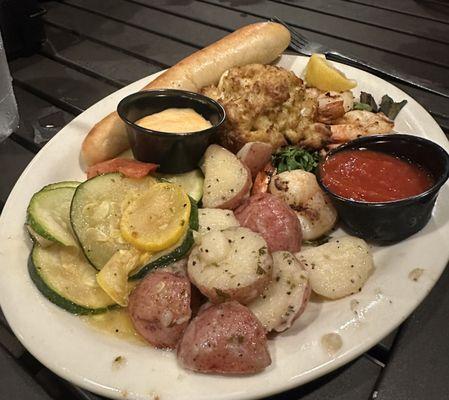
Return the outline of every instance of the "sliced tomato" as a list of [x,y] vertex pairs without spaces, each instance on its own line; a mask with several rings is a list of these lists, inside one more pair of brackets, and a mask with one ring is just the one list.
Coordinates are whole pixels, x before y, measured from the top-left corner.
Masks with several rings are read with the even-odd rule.
[[87,178],[89,179],[98,175],[108,173],[114,172],[118,172],[130,178],[143,178],[151,172],[156,170],[158,166],[157,164],[140,162],[140,161],[122,158],[115,158],[94,165],[89,167],[87,171]]

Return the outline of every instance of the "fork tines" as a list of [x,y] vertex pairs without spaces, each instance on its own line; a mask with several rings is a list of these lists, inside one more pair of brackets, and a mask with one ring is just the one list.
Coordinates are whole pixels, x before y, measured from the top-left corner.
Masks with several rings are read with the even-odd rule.
[[272,22],[276,22],[281,24],[288,29],[291,35],[292,40],[291,42],[291,46],[294,50],[299,51],[304,47],[306,47],[309,43],[308,39],[301,34],[292,27],[276,16],[272,18],[271,19]]

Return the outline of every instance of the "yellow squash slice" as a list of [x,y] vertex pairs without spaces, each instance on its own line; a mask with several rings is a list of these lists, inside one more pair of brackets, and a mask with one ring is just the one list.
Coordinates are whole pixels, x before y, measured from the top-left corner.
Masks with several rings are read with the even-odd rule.
[[131,288],[128,282],[128,275],[139,265],[140,257],[139,251],[134,250],[118,250],[104,266],[100,272],[96,276],[97,284],[118,304],[124,307],[128,305],[128,298]]
[[153,252],[162,250],[175,244],[188,229],[191,204],[187,195],[178,185],[167,183],[158,183],[132,200],[123,212],[120,223],[120,228],[121,234],[124,239],[135,247],[140,250]]
[[308,86],[315,87],[323,91],[332,91],[341,92],[352,89],[357,86],[357,82],[349,79],[340,71],[331,65],[326,59],[324,55],[318,54],[312,54],[306,67],[305,79]]

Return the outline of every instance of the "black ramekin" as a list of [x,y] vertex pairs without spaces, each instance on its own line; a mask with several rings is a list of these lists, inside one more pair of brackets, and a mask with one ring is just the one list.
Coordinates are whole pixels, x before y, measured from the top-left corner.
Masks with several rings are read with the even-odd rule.
[[[317,177],[319,185],[327,193],[335,207],[340,218],[352,234],[378,244],[389,244],[400,241],[421,230],[429,221],[439,190],[449,177],[449,155],[443,148],[432,141],[415,136],[404,134],[393,134],[389,135],[377,135],[360,138],[347,143],[329,152],[317,169]],[[414,162],[420,165],[431,173],[435,181],[433,186],[428,190],[418,195],[401,200],[385,202],[365,202],[348,199],[333,193],[323,184],[321,174],[322,166],[327,159],[338,152],[355,149],[367,149],[382,152]]]
[[[180,173],[189,171],[197,167],[199,161],[206,149],[213,140],[224,122],[226,117],[224,108],[214,100],[200,94],[186,91],[171,89],[160,89],[162,90],[141,91],[127,96],[118,104],[117,111],[121,119],[125,122],[129,141],[134,157],[139,161],[155,163],[159,164],[158,171],[168,173]],[[136,121],[146,116],[162,111],[168,108],[191,108],[211,122],[212,127],[204,130],[188,134],[167,133],[144,128],[135,124]]]

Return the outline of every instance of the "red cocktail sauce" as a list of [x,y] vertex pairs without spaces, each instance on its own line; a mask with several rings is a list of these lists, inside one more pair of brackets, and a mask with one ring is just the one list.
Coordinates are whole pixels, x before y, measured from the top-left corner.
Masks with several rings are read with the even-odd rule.
[[388,154],[370,150],[346,150],[336,153],[328,158],[321,167],[321,173],[322,181],[327,188],[335,194],[348,199],[369,202],[385,202],[403,199],[423,193],[433,185],[434,180],[431,174],[420,166]]

